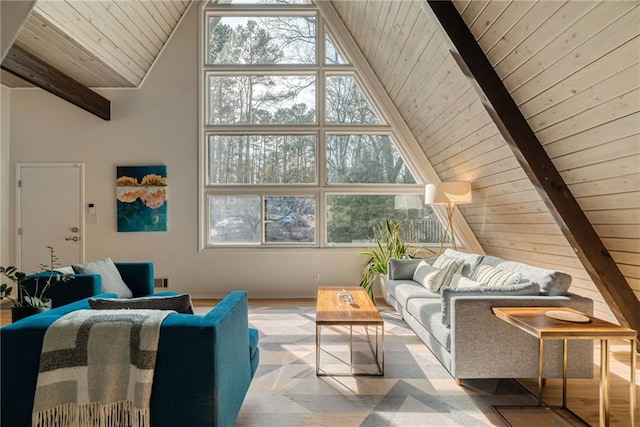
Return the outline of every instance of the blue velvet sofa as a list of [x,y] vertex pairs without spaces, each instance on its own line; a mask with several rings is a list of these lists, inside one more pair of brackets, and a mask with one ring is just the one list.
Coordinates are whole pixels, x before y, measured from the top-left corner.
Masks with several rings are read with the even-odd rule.
[[[92,297],[104,293],[102,290],[102,277],[97,274],[75,274],[74,280],[64,283],[58,283],[54,285],[45,292],[45,296],[52,300],[52,307],[56,308],[82,299]],[[127,287],[132,291],[134,297],[142,297],[154,294],[154,264],[150,262],[116,262],[114,263]],[[23,286],[31,293],[33,293],[37,276],[42,276],[49,273],[40,273],[27,276]]]
[[[234,423],[259,362],[258,331],[248,327],[248,306],[247,293],[243,291],[233,291],[205,315],[172,314],[167,317],[161,327],[158,352],[151,395],[151,423],[153,427],[167,427],[186,426],[193,427],[232,426]],[[75,310],[89,308],[88,298],[19,321],[0,328],[0,359],[0,424],[4,427],[31,427],[31,414],[35,392],[41,347],[45,332],[49,325],[63,315]],[[99,296],[116,298],[115,294],[104,294]]]

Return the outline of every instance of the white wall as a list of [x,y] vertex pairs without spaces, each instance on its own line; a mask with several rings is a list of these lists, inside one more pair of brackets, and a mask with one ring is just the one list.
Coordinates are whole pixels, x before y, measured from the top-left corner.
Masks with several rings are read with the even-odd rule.
[[12,263],[13,259],[9,259],[9,238],[10,234],[9,223],[9,215],[11,211],[9,199],[10,185],[10,128],[10,91],[7,87],[0,85],[0,265],[6,266]]
[[[219,297],[234,289],[247,289],[252,297],[314,297],[318,284],[358,285],[365,257],[356,255],[357,249],[295,250],[218,250],[198,252],[198,176],[198,86],[197,27],[198,7],[192,7],[157,62],[141,89],[101,90],[101,94],[112,101],[112,121],[106,122],[40,89],[13,89],[11,95],[11,161],[81,161],[85,163],[85,201],[95,204],[99,220],[98,224],[86,224],[86,261],[108,257],[123,261],[149,260],[155,263],[156,277],[169,277],[171,289],[190,293],[194,296]],[[169,187],[169,231],[148,233],[117,233],[116,226],[115,170],[118,165],[148,165],[167,164]],[[312,282],[312,272],[320,272],[321,282]]]

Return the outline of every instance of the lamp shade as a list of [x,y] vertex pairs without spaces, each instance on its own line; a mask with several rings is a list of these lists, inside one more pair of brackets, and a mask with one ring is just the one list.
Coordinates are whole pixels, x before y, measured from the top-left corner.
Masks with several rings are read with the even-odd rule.
[[444,182],[436,185],[432,184],[427,184],[425,187],[425,204],[466,204],[472,202],[471,183],[469,182]]

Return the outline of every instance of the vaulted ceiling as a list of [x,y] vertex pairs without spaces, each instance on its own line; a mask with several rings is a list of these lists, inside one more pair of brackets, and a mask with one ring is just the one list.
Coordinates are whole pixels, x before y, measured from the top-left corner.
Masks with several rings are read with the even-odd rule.
[[[631,306],[637,307],[640,294],[640,4],[627,1],[515,1],[455,0],[453,4],[485,56],[584,215],[604,258],[610,258],[621,274],[611,286],[631,291]],[[441,181],[473,181],[474,203],[460,207],[462,214],[486,253],[568,272],[573,276],[572,291],[595,299],[597,316],[615,320],[593,277],[601,273],[586,264],[562,222],[523,167],[523,163],[483,104],[484,100],[452,54],[449,41],[425,0],[330,0],[335,9]],[[140,87],[191,1],[52,1],[38,0],[15,39],[15,44],[87,87]],[[3,70],[0,80],[4,86],[17,87],[30,85]]]

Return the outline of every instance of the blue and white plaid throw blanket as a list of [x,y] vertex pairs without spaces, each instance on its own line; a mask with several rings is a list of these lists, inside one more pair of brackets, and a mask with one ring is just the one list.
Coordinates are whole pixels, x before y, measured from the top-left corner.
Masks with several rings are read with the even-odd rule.
[[150,427],[149,407],[161,322],[173,311],[147,310],[78,310],[70,313],[55,321],[47,330],[44,338],[32,418],[32,426],[37,427],[95,427]]

